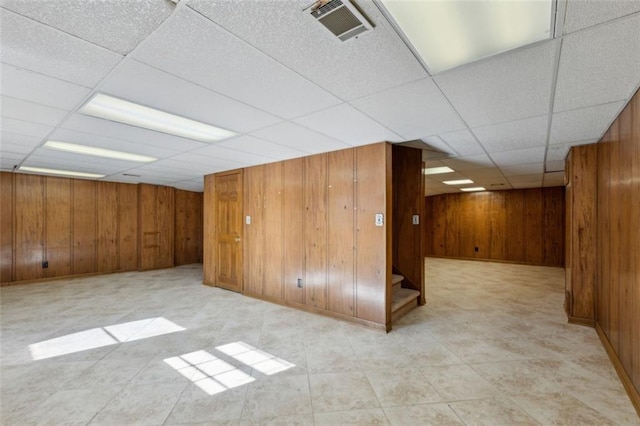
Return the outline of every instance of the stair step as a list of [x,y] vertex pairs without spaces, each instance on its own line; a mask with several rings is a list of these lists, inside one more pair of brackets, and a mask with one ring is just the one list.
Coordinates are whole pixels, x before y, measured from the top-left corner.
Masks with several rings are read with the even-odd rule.
[[416,290],[404,288],[399,288],[393,290],[392,307],[392,321],[396,320],[407,313],[414,308],[418,306],[418,299],[420,292]]
[[394,292],[396,289],[400,289],[402,286],[402,281],[404,280],[404,276],[397,274],[392,274],[392,285]]

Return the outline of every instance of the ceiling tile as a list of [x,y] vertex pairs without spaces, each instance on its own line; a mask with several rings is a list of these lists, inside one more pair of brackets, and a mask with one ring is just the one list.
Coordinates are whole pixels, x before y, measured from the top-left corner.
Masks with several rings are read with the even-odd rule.
[[558,113],[553,114],[549,144],[556,144],[594,139],[599,139],[605,132],[624,106],[626,102],[616,102],[612,103]]
[[[224,147],[217,144],[194,150],[189,153],[193,155],[203,155],[205,158],[210,157],[220,160],[226,160],[237,164],[241,167],[273,162],[273,158],[246,152],[242,152]],[[175,157],[177,159],[183,156]]]
[[512,187],[515,189],[524,189],[535,188],[539,188],[542,186],[542,182],[538,180],[534,180],[536,181],[523,182],[519,182],[511,183]]
[[56,129],[51,135],[49,139],[56,141],[65,142],[126,152],[143,155],[151,156],[157,158],[164,158],[172,156],[179,153],[180,151],[150,145],[133,143],[130,141],[80,132],[67,129]]
[[564,37],[557,82],[554,111],[557,112],[616,101],[629,99],[640,84],[640,13],[630,18],[625,18],[612,23]]
[[471,132],[468,129],[454,132],[438,135],[445,142],[461,156],[472,156],[486,153],[478,143]]
[[69,111],[75,108],[86,97],[89,92],[87,88],[83,87],[47,76],[2,63],[0,71],[2,76],[1,85],[1,91],[3,95]]
[[621,17],[636,12],[640,11],[640,1],[634,1],[591,0],[582,0],[578,1],[574,0],[567,2],[566,14],[564,24],[564,33],[566,34]]
[[17,151],[15,147],[11,152],[19,153],[28,152],[32,149],[37,146],[41,143],[41,138],[17,133],[11,133],[3,130],[0,133],[0,144],[4,149],[10,145],[14,145],[23,147],[24,148]]
[[548,113],[553,76],[553,64],[558,41],[553,40],[503,54],[440,74],[433,78],[469,126],[473,128],[541,115]]
[[[172,157],[172,160],[183,162],[196,165],[199,167],[207,167],[218,171],[225,170],[229,170],[242,167],[244,163],[237,161],[233,161],[226,159],[222,159],[216,158],[202,154],[200,150],[192,152],[181,154]],[[265,162],[270,160],[264,159]]]
[[544,165],[543,161],[538,163],[519,164],[500,167],[500,169],[504,175],[508,177],[517,176],[537,174],[544,172]]
[[287,146],[281,145],[251,136],[241,136],[216,144],[219,146],[239,151],[258,155],[276,160],[281,160],[305,156],[305,153],[299,150],[294,149]]
[[465,128],[465,125],[435,84],[430,78],[418,81],[371,95],[351,102],[353,106],[408,140],[420,138],[426,136],[457,130]]
[[561,160],[556,160],[552,161],[546,161],[545,166],[545,171],[548,172],[556,172],[561,171],[565,169],[565,161]]
[[0,169],[7,171],[12,171],[16,165],[17,165],[24,159],[24,155],[20,154],[4,152],[4,151],[0,145]]
[[535,174],[525,175],[511,176],[507,178],[512,184],[528,182],[537,182],[541,185],[544,173],[537,173]]
[[337,106],[302,117],[298,118],[294,122],[301,125],[339,140],[353,146],[362,145],[385,141],[396,142],[403,141],[402,137],[396,134],[347,104]]
[[509,122],[496,125],[482,127],[471,129],[481,143],[489,153],[519,149],[531,148],[545,145],[547,140],[547,134],[549,119],[548,115]]
[[124,54],[128,53],[146,37],[171,14],[175,7],[170,1],[160,0],[91,1],[65,0],[45,1],[23,0],[2,0],[2,6],[23,15],[119,53]]
[[181,182],[175,182],[172,186],[178,189],[188,191],[199,192],[203,192],[204,188],[203,178],[200,179],[180,181]]
[[166,21],[164,25],[141,45],[132,55],[138,60],[209,88],[215,91],[281,117],[292,118],[338,104],[340,100],[231,34],[189,8],[185,7],[179,10]]
[[62,110],[27,101],[6,96],[0,96],[0,109],[2,116],[2,120],[5,118],[11,118],[19,120],[32,122],[50,126],[56,126],[69,112]]
[[201,176],[217,172],[223,169],[222,167],[216,165],[215,162],[210,162],[206,164],[197,163],[181,161],[173,159],[162,159],[164,160],[159,160],[153,163],[154,167],[159,167],[187,172],[190,174],[194,174]]
[[11,133],[15,133],[35,137],[41,139],[45,137],[53,128],[53,127],[16,119],[6,117],[2,117],[0,124],[2,131]]
[[358,1],[358,6],[376,27],[372,30],[346,42],[341,42],[311,16],[309,11],[301,11],[311,3],[305,0],[291,0],[279,1],[275,7],[273,2],[248,1],[212,2],[208,0],[189,0],[188,4],[226,29],[259,49],[278,61],[344,100],[351,100],[429,76],[394,31],[372,1]]
[[114,96],[213,125],[237,132],[242,133],[248,132],[283,121],[272,115],[172,75],[133,60],[128,60],[109,76],[101,87],[100,91]]
[[23,165],[33,167],[40,167],[100,174],[108,175],[126,170],[135,167],[135,163],[104,159],[104,161],[92,162],[94,161],[88,161],[82,156],[75,154],[70,154],[62,156],[57,153],[53,155],[49,152],[41,152],[44,150],[40,149],[24,161]]
[[[2,48],[0,56],[2,62],[50,76],[87,87],[93,87],[121,60],[122,56],[22,16],[0,9]],[[54,2],[36,2],[41,5]]]
[[499,169],[495,167],[489,168],[477,168],[473,169],[465,170],[461,172],[464,176],[471,179],[478,178],[484,179],[497,178],[504,176]]
[[572,142],[573,143],[561,144],[549,145],[547,148],[546,160],[549,161],[561,160],[565,160],[566,157],[571,147],[573,146],[590,144],[599,142],[598,139],[591,139],[591,140]]
[[252,133],[252,135],[260,138],[266,140],[290,147],[308,154],[314,154],[349,148],[350,146],[345,143],[290,122],[284,122],[279,124],[262,129]]
[[167,134],[111,121],[92,117],[76,113],[63,123],[61,127],[65,129],[74,130],[79,132],[137,143],[165,149],[169,149],[180,152],[207,146],[206,143]]
[[492,153],[491,157],[499,167],[530,163],[539,163],[544,161],[545,146],[540,147],[517,150]]
[[477,155],[464,157],[460,157],[452,159],[446,159],[441,161],[446,165],[458,171],[463,171],[467,170],[480,169],[488,167],[494,167],[494,164],[488,156],[484,154],[480,154],[482,155]]
[[445,153],[449,154],[453,156],[457,156],[460,154],[451,147],[443,140],[438,136],[430,136],[419,139],[427,146],[425,148],[431,151],[438,153],[438,152]]

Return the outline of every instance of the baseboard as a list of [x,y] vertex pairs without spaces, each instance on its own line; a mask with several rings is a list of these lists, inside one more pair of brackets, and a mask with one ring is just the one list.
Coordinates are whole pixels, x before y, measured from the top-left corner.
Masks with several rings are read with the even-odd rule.
[[591,328],[595,327],[595,320],[591,319],[583,318],[578,317],[568,316],[568,323],[576,325],[586,326]]
[[640,392],[635,387],[631,379],[621,363],[614,349],[611,345],[606,335],[598,323],[596,321],[595,328],[597,333],[622,383],[638,415],[640,416]]

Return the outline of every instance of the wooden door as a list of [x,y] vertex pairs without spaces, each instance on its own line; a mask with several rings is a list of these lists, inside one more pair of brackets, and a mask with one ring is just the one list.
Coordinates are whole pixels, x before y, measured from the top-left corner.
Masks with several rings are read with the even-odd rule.
[[238,292],[242,292],[242,222],[243,211],[242,206],[242,171],[233,171],[216,175],[215,180],[215,203],[214,212],[216,228],[215,238],[216,246],[216,286]]

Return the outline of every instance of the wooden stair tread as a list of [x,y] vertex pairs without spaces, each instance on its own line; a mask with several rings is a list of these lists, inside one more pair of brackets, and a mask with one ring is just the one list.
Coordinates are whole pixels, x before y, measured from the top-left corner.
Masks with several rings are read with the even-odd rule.
[[417,299],[420,294],[420,292],[416,290],[404,288],[398,288],[393,291],[392,300],[392,313],[397,311],[406,305],[415,302],[417,306]]

